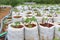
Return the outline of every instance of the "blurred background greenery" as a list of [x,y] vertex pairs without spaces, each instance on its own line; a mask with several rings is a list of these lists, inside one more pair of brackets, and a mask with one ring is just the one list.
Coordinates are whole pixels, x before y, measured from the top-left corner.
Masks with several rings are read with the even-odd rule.
[[36,2],[38,4],[60,4],[60,0],[0,0],[0,5],[10,5],[15,6],[19,4],[23,4],[25,2]]

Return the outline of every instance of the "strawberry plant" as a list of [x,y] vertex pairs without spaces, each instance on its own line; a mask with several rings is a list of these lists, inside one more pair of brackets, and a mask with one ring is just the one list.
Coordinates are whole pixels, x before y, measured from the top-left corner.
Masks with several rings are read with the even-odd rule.
[[17,28],[22,28],[24,26],[20,24],[22,23],[18,22],[15,22],[11,24],[12,27]]
[[13,11],[18,12],[20,11],[16,8],[14,8]]
[[32,21],[36,21],[36,18],[34,16],[31,18],[26,18],[25,22],[29,24],[27,25],[30,29],[32,26],[35,26],[35,24],[31,24]]

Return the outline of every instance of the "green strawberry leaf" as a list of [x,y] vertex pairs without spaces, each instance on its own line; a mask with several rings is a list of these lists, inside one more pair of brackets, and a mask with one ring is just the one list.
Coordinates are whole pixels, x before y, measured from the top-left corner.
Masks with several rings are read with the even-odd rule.
[[15,22],[16,26],[20,25],[20,22]]
[[36,21],[36,18],[33,16],[31,19],[31,21]]
[[46,20],[48,20],[48,18],[43,18]]
[[36,21],[36,18],[34,16],[31,18],[26,18],[25,22],[27,23],[31,23],[32,21]]
[[25,22],[28,23],[30,20],[30,18],[26,18]]

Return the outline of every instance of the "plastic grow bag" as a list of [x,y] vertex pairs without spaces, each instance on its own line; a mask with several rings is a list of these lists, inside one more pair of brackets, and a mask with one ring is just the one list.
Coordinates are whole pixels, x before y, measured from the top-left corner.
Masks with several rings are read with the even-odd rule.
[[[23,18],[22,15],[20,15],[20,13],[17,12],[17,13],[14,12],[12,13],[12,20],[13,22],[16,22],[16,21],[22,21]],[[21,16],[21,18],[14,18],[14,16],[17,16],[18,15],[18,16]],[[19,15],[18,14],[19,14]]]
[[39,32],[40,36],[40,40],[53,40],[54,34],[54,26],[50,27],[51,28],[40,26],[42,25],[39,25],[39,29],[40,33]]
[[60,25],[55,25],[55,38],[56,38],[60,39]]
[[8,40],[24,40],[24,27],[20,28],[15,28],[11,27],[11,24],[9,24],[8,26],[8,30],[7,28],[8,32],[7,34]]
[[25,40],[39,40],[38,28],[38,25],[34,26],[36,27],[31,28],[25,27]]

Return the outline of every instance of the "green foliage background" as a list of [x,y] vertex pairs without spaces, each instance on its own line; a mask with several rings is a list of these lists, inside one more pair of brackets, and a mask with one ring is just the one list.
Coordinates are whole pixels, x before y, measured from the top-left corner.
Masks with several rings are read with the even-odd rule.
[[60,4],[60,0],[0,0],[0,4],[9,5],[15,6],[19,4],[23,4],[25,2],[35,2],[39,4]]

